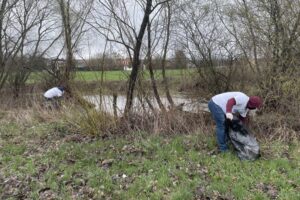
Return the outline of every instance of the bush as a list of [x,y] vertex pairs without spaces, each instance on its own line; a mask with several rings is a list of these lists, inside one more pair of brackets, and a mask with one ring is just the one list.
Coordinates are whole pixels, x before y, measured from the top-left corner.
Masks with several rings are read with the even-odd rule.
[[68,111],[70,112],[66,114],[66,120],[74,127],[78,129],[78,132],[85,134],[101,136],[112,134],[116,129],[116,121],[113,116],[109,114],[95,109],[94,105],[88,102],[84,99],[79,96],[74,96],[76,100],[73,102],[75,107],[72,108]]

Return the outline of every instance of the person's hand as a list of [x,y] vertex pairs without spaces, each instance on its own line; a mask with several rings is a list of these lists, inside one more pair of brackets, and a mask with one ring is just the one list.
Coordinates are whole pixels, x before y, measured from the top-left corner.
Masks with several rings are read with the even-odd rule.
[[226,113],[226,118],[230,120],[233,120],[233,114],[231,113]]

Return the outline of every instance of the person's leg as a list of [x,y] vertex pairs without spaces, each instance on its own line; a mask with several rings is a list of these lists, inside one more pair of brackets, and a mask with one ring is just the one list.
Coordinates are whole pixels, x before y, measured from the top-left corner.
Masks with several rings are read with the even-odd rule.
[[211,112],[215,122],[216,122],[216,131],[217,139],[220,151],[223,152],[227,150],[228,150],[228,148],[226,142],[226,134],[225,119],[225,115],[222,109],[216,104],[211,100],[210,100],[208,104],[208,107],[210,111]]
[[60,97],[54,97],[53,100],[53,107],[58,110],[59,108],[60,110]]
[[45,96],[43,104],[43,108],[51,110],[52,108],[52,99],[50,98],[46,98]]

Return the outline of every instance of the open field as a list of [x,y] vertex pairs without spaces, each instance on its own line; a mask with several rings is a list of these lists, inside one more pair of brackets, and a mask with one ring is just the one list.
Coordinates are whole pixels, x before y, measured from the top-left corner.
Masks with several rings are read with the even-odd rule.
[[[76,73],[75,80],[80,81],[86,81],[88,82],[93,81],[97,81],[101,80],[102,72],[100,71],[77,71]],[[130,71],[104,71],[103,76],[103,80],[106,81],[118,81],[127,80],[130,74]],[[169,77],[175,78],[182,77],[185,75],[190,75],[195,73],[195,70],[191,69],[192,70],[187,70],[181,69],[177,70],[173,69],[175,70],[166,70],[166,75]],[[30,83],[39,82],[41,79],[41,72],[33,72],[27,82]],[[156,70],[154,71],[156,79],[162,79],[161,70]],[[147,79],[149,79],[150,75],[149,76],[149,71],[145,71],[143,76]]]
[[[129,71],[105,71],[103,76],[104,80],[109,81],[127,80],[129,77],[131,72]],[[97,71],[87,71],[85,72],[78,72],[77,71],[75,80],[95,81],[101,79],[101,72]],[[187,70],[181,69],[177,70],[173,69],[174,70],[166,70],[166,76],[174,78],[183,76],[186,74],[190,74],[195,72],[192,70]],[[155,78],[158,79],[162,79],[161,70],[156,70],[154,71],[155,75]],[[149,71],[144,71],[143,74],[146,79],[148,79],[150,78]]]
[[178,135],[168,136],[154,135],[136,132],[126,136],[113,136],[106,138],[91,137],[74,131],[67,123],[59,120],[54,121],[50,120],[44,121],[39,118],[32,120],[22,118],[22,123],[6,118],[6,114],[2,112],[0,123],[0,199],[156,199],[172,199],[176,200],[203,199],[283,199],[296,200],[300,199],[300,142],[294,141],[287,144],[277,141],[268,142],[260,140],[262,151],[262,158],[255,162],[241,162],[233,153],[210,155],[216,146],[213,133],[204,133],[199,132],[189,135]]

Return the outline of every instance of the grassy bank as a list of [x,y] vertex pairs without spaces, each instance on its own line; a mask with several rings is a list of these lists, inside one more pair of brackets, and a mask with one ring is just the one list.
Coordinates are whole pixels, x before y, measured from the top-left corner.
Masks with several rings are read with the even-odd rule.
[[[76,73],[75,80],[80,81],[88,81],[88,82],[101,80],[102,72],[100,71],[77,71]],[[129,71],[104,71],[103,76],[103,80],[106,81],[123,81],[128,80],[128,78],[131,72]],[[170,70],[166,70],[166,75],[169,77],[176,78],[182,77],[188,74],[193,74],[195,70],[191,69],[191,70],[178,69],[174,69]],[[27,83],[32,83],[41,81],[41,72],[35,72],[31,74],[29,79],[28,79]],[[161,70],[154,70],[156,80],[157,79],[162,79]],[[144,77],[147,79],[151,78],[150,77],[149,72],[150,71],[146,70],[142,72],[144,72]]]
[[91,137],[77,132],[65,122],[58,120],[44,120],[38,117],[29,120],[25,117],[21,117],[16,120],[10,120],[2,112],[0,123],[0,199],[122,199],[202,199],[206,198],[215,199],[219,198],[226,199],[299,199],[300,179],[300,146],[298,140],[287,144],[277,141],[260,141],[262,152],[262,158],[255,162],[241,162],[233,153],[210,155],[216,146],[214,137],[212,133],[197,132],[191,135],[178,135],[168,136],[154,135],[136,132],[128,136],[118,136],[106,138]]
[[[111,81],[128,80],[128,78],[131,72],[129,71],[106,71],[103,73],[103,77],[105,81]],[[100,71],[86,71],[82,72],[78,71],[77,73],[76,71],[76,80],[95,81],[100,80],[102,72]],[[177,77],[178,78],[185,75],[186,74],[194,73],[194,71],[192,70],[177,69],[173,69],[171,70],[166,70],[166,75],[169,77],[175,78]],[[162,79],[161,70],[154,70],[155,78],[158,79]],[[146,71],[143,71],[144,76],[146,79],[150,79],[149,70],[144,70]]]

